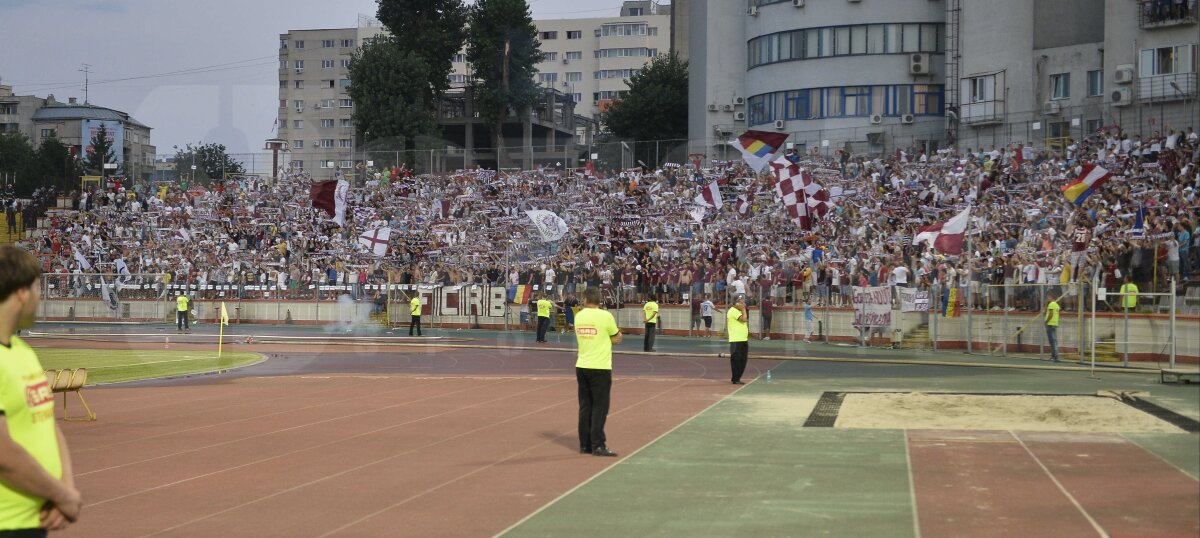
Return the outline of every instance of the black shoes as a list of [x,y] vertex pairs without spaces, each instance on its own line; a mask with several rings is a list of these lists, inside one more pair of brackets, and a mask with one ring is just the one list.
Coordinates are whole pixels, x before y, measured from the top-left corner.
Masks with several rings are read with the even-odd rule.
[[617,453],[611,451],[604,446],[600,446],[593,449],[591,452],[594,456],[611,457],[616,457]]
[[592,453],[592,449],[587,447],[581,447],[580,449],[580,453],[583,454],[590,454]]
[[738,385],[742,385],[745,383],[739,380],[737,381],[732,381],[732,384]]

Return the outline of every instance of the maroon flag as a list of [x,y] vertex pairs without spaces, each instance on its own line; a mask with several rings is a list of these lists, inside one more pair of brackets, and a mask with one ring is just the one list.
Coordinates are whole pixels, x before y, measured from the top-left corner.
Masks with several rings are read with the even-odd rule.
[[330,181],[312,182],[310,188],[310,198],[313,208],[325,210],[329,217],[333,217],[336,212],[335,192],[338,184],[337,180],[328,180]]

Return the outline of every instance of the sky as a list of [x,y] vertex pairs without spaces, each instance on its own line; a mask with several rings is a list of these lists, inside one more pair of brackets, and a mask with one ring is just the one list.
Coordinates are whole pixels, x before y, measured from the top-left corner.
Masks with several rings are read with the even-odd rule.
[[[225,144],[230,153],[261,152],[264,140],[272,137],[278,97],[278,35],[296,29],[354,27],[360,14],[374,16],[377,4],[374,0],[0,0],[0,84],[12,86],[15,95],[54,95],[61,103],[74,96],[84,101],[84,64],[89,64],[88,102],[129,113],[137,120],[153,128],[151,139],[161,157],[175,154],[172,147],[197,142]],[[535,19],[618,16],[621,0],[529,0]]]

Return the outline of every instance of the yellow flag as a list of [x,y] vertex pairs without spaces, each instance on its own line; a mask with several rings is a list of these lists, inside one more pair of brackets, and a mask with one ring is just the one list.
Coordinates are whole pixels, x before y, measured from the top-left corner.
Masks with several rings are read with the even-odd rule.
[[227,310],[224,302],[222,302],[220,312],[220,320],[222,325],[229,325],[229,319]]
[[168,186],[164,185],[159,189],[158,194],[158,198],[161,200],[165,201],[165,199],[167,195],[168,190]]

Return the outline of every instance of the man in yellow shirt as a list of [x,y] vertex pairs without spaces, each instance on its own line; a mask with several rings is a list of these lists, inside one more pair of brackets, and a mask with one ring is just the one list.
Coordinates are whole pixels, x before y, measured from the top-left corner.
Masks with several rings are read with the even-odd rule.
[[54,417],[54,397],[46,376],[33,350],[13,332],[33,327],[40,296],[41,267],[34,255],[12,246],[2,246],[0,250],[0,536],[44,536],[47,530],[62,530],[79,517],[82,497],[75,487],[68,447]]
[[422,336],[421,329],[421,310],[422,308],[418,292],[410,299],[410,318],[409,337],[413,336],[415,328],[416,336]]
[[1132,312],[1137,307],[1139,290],[1137,285],[1132,282],[1132,278],[1130,274],[1126,274],[1124,278],[1124,284],[1120,287],[1121,298],[1121,303],[1125,310]]
[[185,331],[190,332],[189,320],[190,300],[184,293],[183,291],[178,291],[176,299],[177,307],[177,332],[181,333]]
[[536,302],[537,312],[537,323],[536,342],[544,343],[547,342],[546,338],[546,334],[550,326],[551,314],[553,309],[556,305],[543,294],[539,294]]
[[599,308],[602,298],[598,287],[588,287],[583,293],[584,307],[575,317],[575,332],[578,348],[576,371],[579,404],[578,431],[581,453],[613,457],[618,455],[607,448],[604,428],[609,407],[612,381],[612,345],[622,342],[622,336],[612,314]]
[[727,332],[730,345],[730,354],[732,375],[731,379],[733,384],[743,384],[741,379],[748,361],[748,309],[745,295],[738,295],[733,306],[727,311]]
[[645,333],[644,340],[644,351],[647,352],[655,351],[654,346],[656,331],[659,319],[659,304],[652,299],[645,303],[644,308]]
[[1048,295],[1049,301],[1045,308],[1044,319],[1048,343],[1051,351],[1051,358],[1052,362],[1059,362],[1057,350],[1057,339],[1056,335],[1059,324],[1060,311],[1061,309],[1057,301],[1058,297],[1055,295]]

